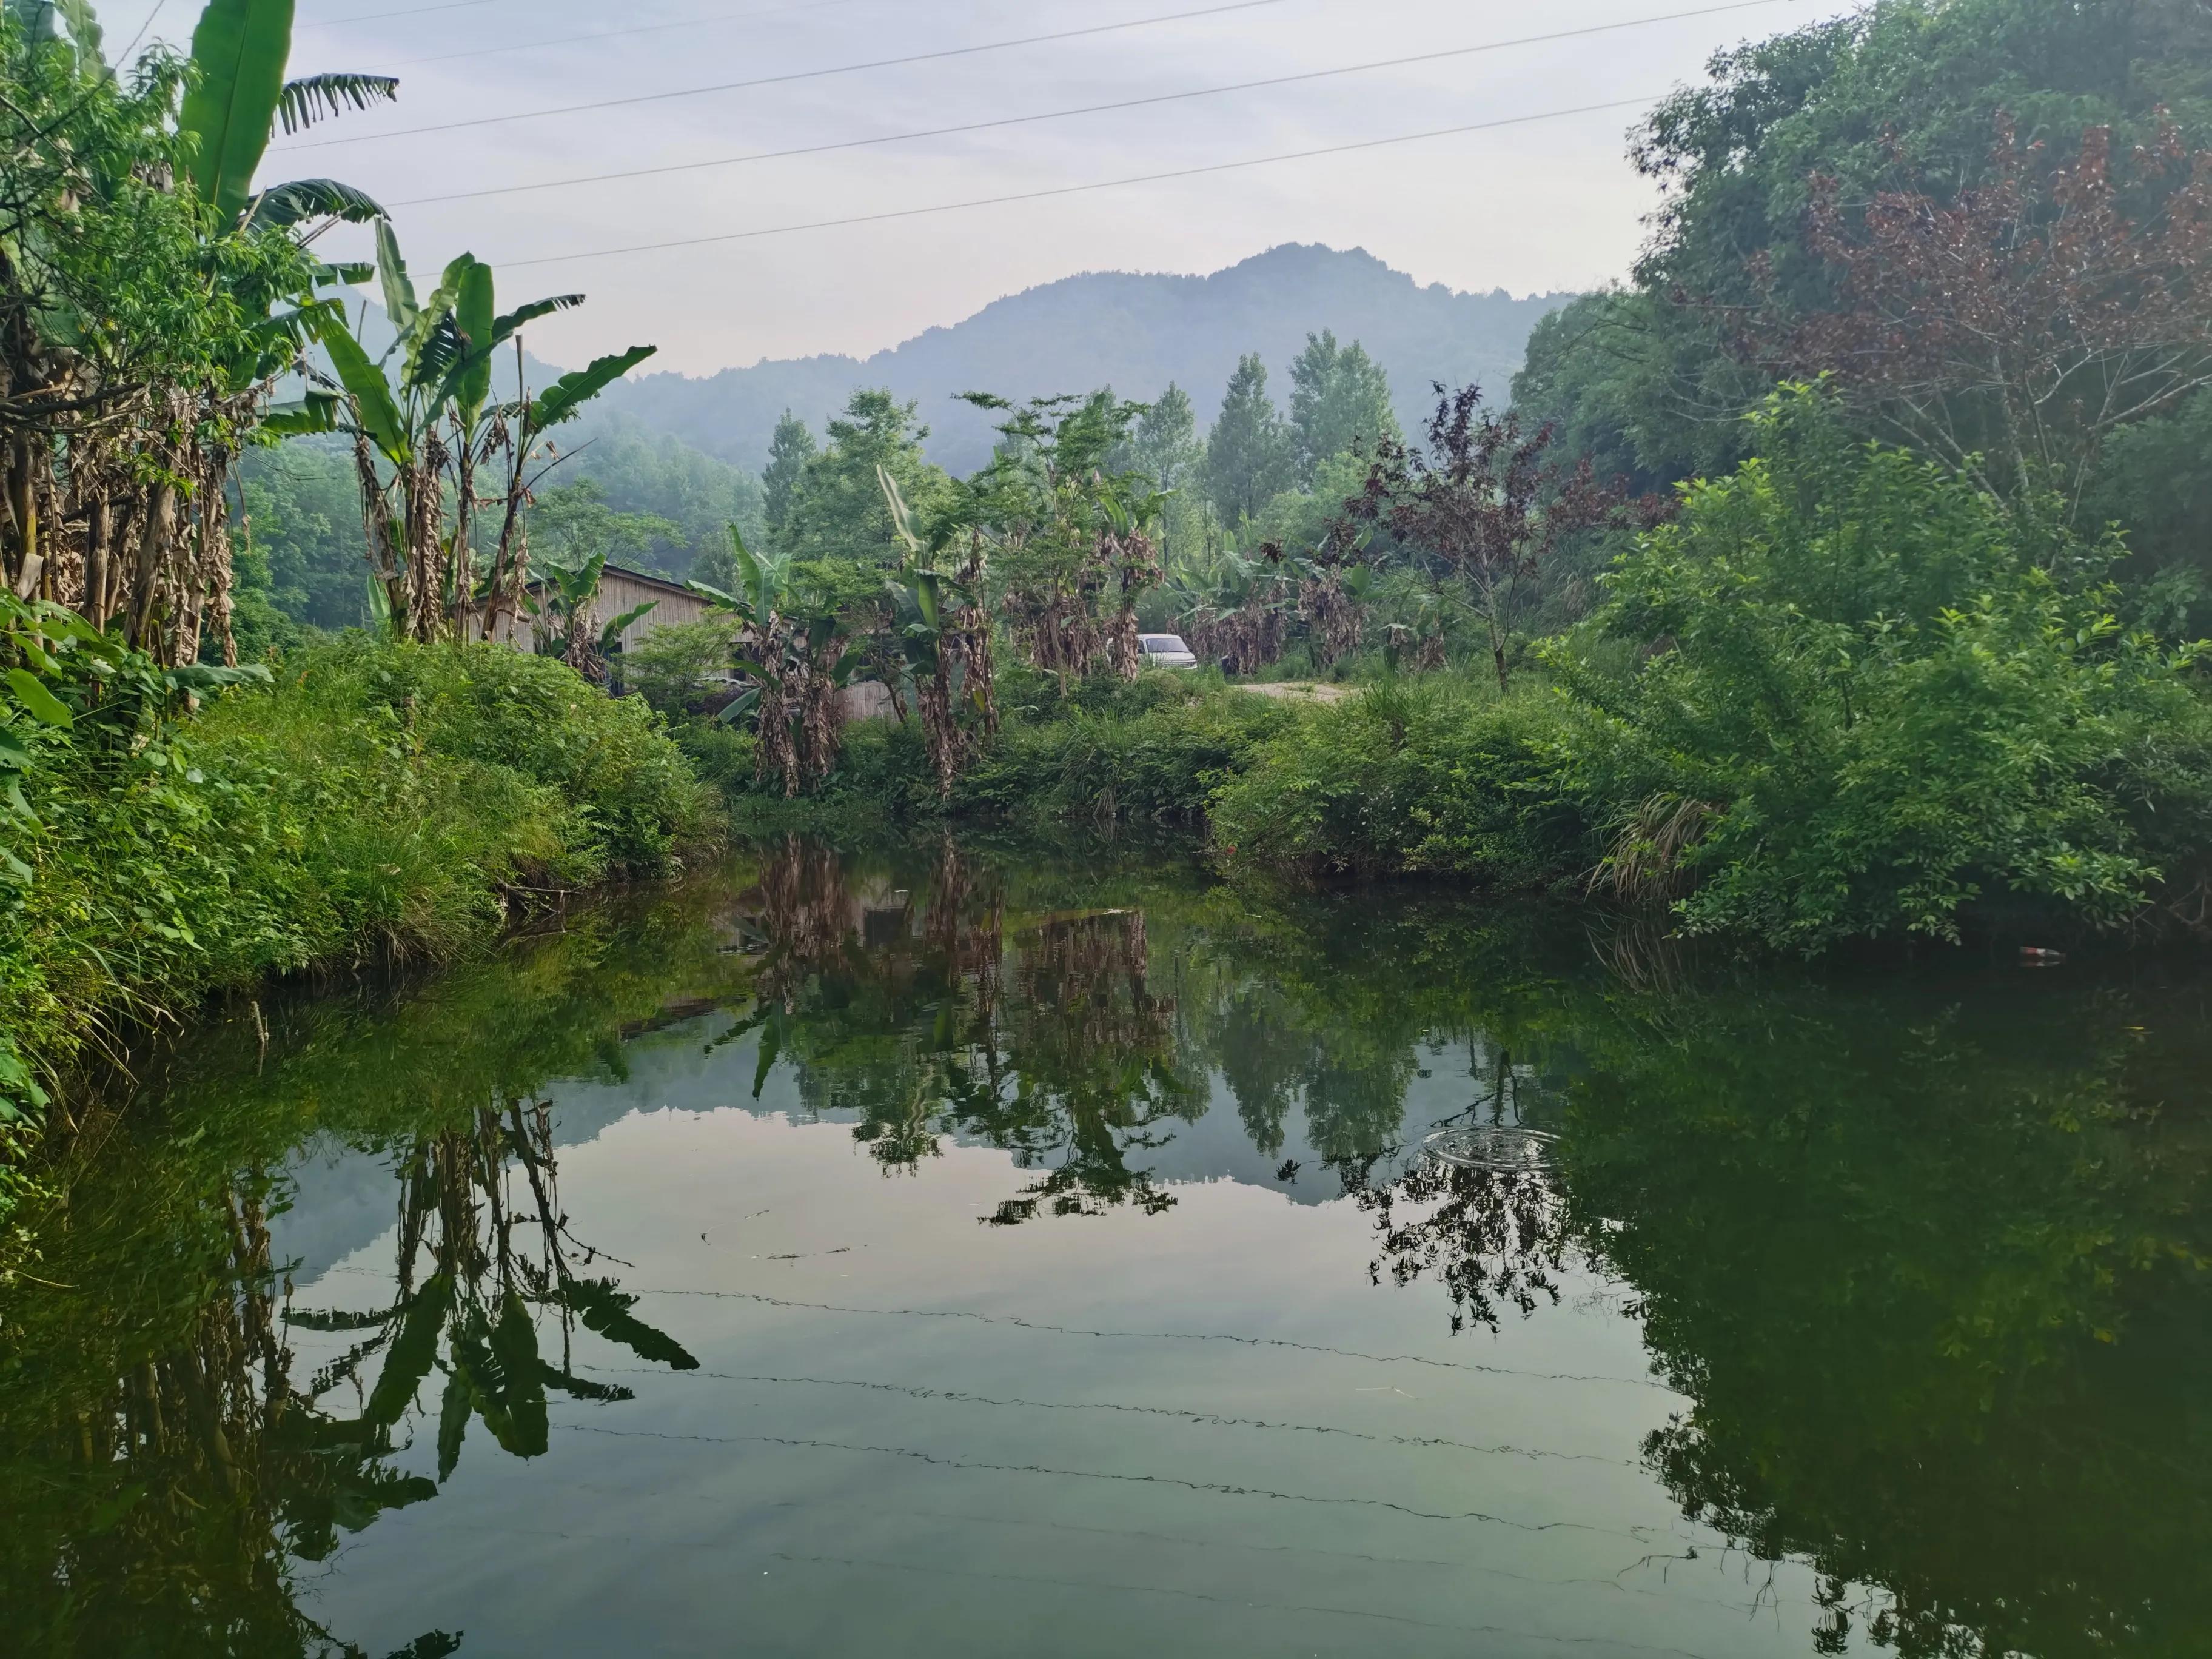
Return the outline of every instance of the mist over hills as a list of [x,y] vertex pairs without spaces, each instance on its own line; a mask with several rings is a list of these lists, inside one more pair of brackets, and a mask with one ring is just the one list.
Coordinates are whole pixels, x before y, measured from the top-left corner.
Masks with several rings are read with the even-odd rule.
[[669,373],[636,376],[609,390],[601,405],[749,471],[764,465],[774,424],[787,407],[818,430],[859,386],[884,386],[920,404],[930,459],[962,475],[989,459],[992,418],[956,398],[964,390],[988,390],[1014,398],[1111,386],[1126,398],[1150,399],[1173,380],[1191,395],[1201,430],[1211,422],[1239,354],[1260,351],[1278,404],[1288,403],[1287,367],[1310,332],[1329,328],[1346,344],[1357,338],[1389,374],[1400,419],[1410,432],[1425,420],[1432,381],[1478,382],[1501,404],[1537,320],[1573,296],[1471,294],[1417,283],[1364,251],[1286,243],[1208,276],[1105,272],[1074,276],[996,301],[959,324],[939,327],[865,359],[831,355],[763,362],[700,378]]

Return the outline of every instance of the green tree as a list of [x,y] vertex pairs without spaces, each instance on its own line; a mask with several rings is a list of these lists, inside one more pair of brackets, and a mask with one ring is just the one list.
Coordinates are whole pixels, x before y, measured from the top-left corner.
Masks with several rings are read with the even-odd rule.
[[1357,342],[1340,349],[1332,331],[1324,330],[1318,335],[1308,334],[1306,348],[1292,363],[1290,416],[1297,483],[1310,487],[1319,467],[1332,457],[1358,448],[1370,456],[1378,440],[1400,438],[1402,433],[1393,410],[1387,375]]
[[1188,393],[1171,380],[1161,394],[1138,416],[1128,439],[1116,447],[1112,463],[1117,470],[1143,472],[1163,491],[1187,491],[1200,483],[1206,453],[1197,435],[1194,409]]
[[951,482],[942,470],[926,459],[920,446],[928,429],[915,423],[916,404],[899,402],[886,390],[864,389],[853,393],[843,416],[828,422],[828,445],[805,462],[789,501],[779,546],[795,560],[841,560],[890,568],[899,562],[902,547],[878,475],[889,475],[908,505],[925,520],[945,500]]
[[787,408],[776,426],[770,442],[769,462],[761,476],[763,498],[763,528],[771,540],[781,538],[806,466],[818,451],[811,429]]
[[648,544],[620,553],[621,561],[676,578],[697,573],[710,582],[718,579],[697,563],[726,546],[726,526],[735,522],[750,539],[758,535],[764,517],[761,480],[751,472],[698,451],[672,435],[645,426],[635,417],[617,412],[593,420],[588,447],[570,443],[569,477],[593,481],[603,489],[607,506],[617,512],[654,517],[673,524],[678,534],[656,534]]
[[1742,459],[1748,432],[1738,417],[1772,388],[1773,374],[1745,358],[1742,319],[1760,307],[1816,314],[1834,301],[1837,275],[1808,235],[1816,176],[1833,179],[1835,200],[1862,205],[1883,191],[1923,196],[1940,209],[1986,180],[1999,115],[2009,114],[2023,136],[2047,138],[2040,166],[2073,160],[2087,128],[2110,125],[2116,156],[2155,139],[2162,110],[2170,112],[2188,149],[2212,143],[2212,41],[2196,8],[2156,0],[1884,0],[1879,4],[1719,55],[1707,83],[1679,91],[1637,129],[1632,155],[1665,194],[1630,294],[1588,299],[1539,328],[1514,395],[1532,421],[1550,420],[1604,474],[1624,471],[1645,485],[1722,471]]
[[596,558],[614,562],[637,557],[658,545],[684,546],[684,538],[681,526],[655,514],[617,511],[609,504],[606,489],[599,480],[588,477],[539,493],[528,511],[526,522],[533,549],[544,562],[575,569]]
[[240,509],[233,538],[239,550],[240,607],[256,583],[246,568],[249,544],[264,568],[268,603],[295,621],[318,628],[335,629],[362,625],[368,620],[363,586],[365,546],[352,457],[328,438],[317,441],[305,441],[250,452],[240,465]]
[[1232,526],[1247,517],[1256,517],[1272,496],[1291,482],[1294,471],[1291,434],[1267,391],[1267,371],[1257,353],[1243,356],[1230,380],[1219,414],[1206,441],[1206,474],[1209,497],[1223,523]]
[[2109,926],[2136,918],[2162,895],[2189,904],[2204,856],[2193,827],[2212,803],[2212,722],[2191,678],[2194,652],[2172,654],[2118,621],[2104,574],[2119,548],[2075,544],[2027,527],[1972,484],[1905,452],[1856,442],[1829,399],[1801,386],[1774,396],[1753,425],[1759,454],[1730,477],[1689,488],[1680,516],[1615,563],[1598,630],[1617,642],[1602,653],[1560,648],[1552,657],[1589,724],[1573,742],[1587,793],[1610,805],[1619,832],[1608,867],[1622,889],[1667,894],[1686,930],[1735,933],[1809,951],[1856,935],[1959,936],[1965,906],[1998,897]]

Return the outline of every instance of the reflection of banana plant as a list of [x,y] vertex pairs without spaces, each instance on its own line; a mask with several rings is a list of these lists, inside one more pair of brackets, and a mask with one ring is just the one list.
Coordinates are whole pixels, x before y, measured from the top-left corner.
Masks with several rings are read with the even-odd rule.
[[[403,1164],[398,1296],[390,1308],[371,1315],[293,1316],[295,1323],[377,1331],[318,1380],[324,1389],[353,1376],[369,1357],[381,1352],[382,1365],[361,1417],[363,1431],[384,1442],[413,1409],[434,1371],[444,1374],[437,1419],[438,1480],[451,1478],[471,1421],[480,1422],[503,1451],[526,1458],[548,1450],[548,1389],[602,1403],[630,1399],[629,1390],[578,1376],[568,1351],[577,1324],[627,1348],[646,1362],[685,1370],[698,1364],[679,1344],[629,1312],[636,1299],[611,1279],[586,1277],[568,1259],[575,1245],[557,1206],[549,1110],[515,1105],[504,1116],[486,1109],[471,1129],[428,1137],[415,1145]],[[532,1202],[519,1211],[503,1200],[511,1166],[519,1164]],[[553,1313],[561,1340],[558,1364],[541,1346],[538,1310]],[[535,1250],[523,1247],[517,1229],[534,1230]],[[426,1251],[429,1274],[415,1283]]]

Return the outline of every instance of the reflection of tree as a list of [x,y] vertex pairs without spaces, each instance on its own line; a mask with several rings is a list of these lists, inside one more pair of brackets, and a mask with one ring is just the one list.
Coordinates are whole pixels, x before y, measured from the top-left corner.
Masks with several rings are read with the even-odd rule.
[[[215,1288],[127,1367],[46,1406],[45,1431],[19,1419],[9,1422],[6,1596],[11,1638],[23,1653],[358,1656],[295,1603],[288,1557],[319,1562],[333,1553],[340,1530],[359,1530],[381,1513],[435,1495],[434,1483],[392,1471],[390,1435],[362,1419],[336,1419],[319,1409],[313,1388],[295,1387],[281,1333],[260,1180],[225,1182],[203,1215]],[[404,1651],[417,1659],[453,1652],[459,1640],[431,1632]]]
[[[340,1658],[360,1651],[325,1630],[295,1598],[298,1563],[322,1561],[386,1510],[434,1497],[438,1483],[400,1466],[410,1439],[405,1377],[468,1370],[471,1416],[516,1448],[538,1439],[525,1358],[542,1340],[515,1328],[508,1291],[564,1334],[556,1370],[570,1373],[564,1334],[576,1322],[636,1347],[623,1292],[590,1276],[593,1258],[567,1238],[544,1112],[530,1103],[479,1113],[462,1100],[526,1100],[544,1078],[591,1071],[626,1032],[731,994],[744,965],[720,953],[713,905],[650,899],[635,910],[572,915],[564,932],[412,989],[378,985],[270,1012],[267,1054],[250,1021],[155,1062],[171,1083],[158,1109],[80,1109],[76,1139],[54,1154],[66,1204],[39,1221],[37,1278],[0,1287],[0,1645],[11,1653]],[[404,1261],[389,1305],[371,1313],[286,1309],[282,1262],[271,1264],[268,1218],[287,1198],[283,1184],[261,1175],[319,1126],[362,1145],[395,1146]],[[339,1358],[303,1376],[291,1346],[301,1328],[342,1333]],[[429,1632],[392,1659],[438,1659],[458,1640]]]
[[[547,1389],[592,1401],[629,1400],[629,1392],[575,1376],[568,1348],[578,1323],[653,1362],[683,1369],[696,1363],[666,1335],[636,1321],[615,1280],[584,1275],[595,1255],[570,1238],[560,1210],[549,1110],[520,1104],[482,1111],[470,1127],[417,1136],[398,1157],[398,1254],[392,1301],[373,1313],[288,1309],[270,1255],[261,1181],[225,1181],[200,1218],[210,1253],[183,1281],[196,1289],[211,1267],[216,1284],[172,1335],[123,1370],[57,1402],[61,1414],[19,1471],[29,1480],[93,1500],[46,1539],[54,1555],[9,1562],[9,1598],[56,1653],[353,1654],[295,1603],[289,1561],[321,1561],[385,1511],[433,1498],[453,1471],[472,1419],[510,1455],[534,1457],[548,1449]],[[392,1467],[412,1437],[402,1432],[433,1372],[443,1372],[435,1480]],[[342,1355],[301,1381],[288,1337],[294,1328],[347,1334]],[[409,1659],[430,1659],[459,1645],[434,1633],[407,1650]],[[538,1327],[546,1314],[559,1340],[556,1364]],[[357,1404],[349,1414],[331,1403],[349,1389]]]
[[1449,1164],[1423,1157],[1389,1181],[1352,1186],[1356,1201],[1375,1215],[1379,1251],[1370,1272],[1378,1285],[1385,1273],[1401,1288],[1427,1276],[1441,1281],[1452,1299],[1451,1330],[1457,1334],[1470,1322],[1498,1329],[1500,1304],[1510,1304],[1525,1317],[1543,1301],[1557,1304],[1567,1249],[1564,1209],[1546,1174],[1534,1170],[1490,1170]]
[[[549,1105],[515,1103],[502,1112],[484,1108],[470,1127],[420,1138],[402,1156],[395,1299],[374,1314],[293,1316],[296,1323],[376,1332],[317,1376],[317,1396],[356,1376],[368,1356],[381,1353],[381,1366],[360,1419],[370,1432],[386,1436],[412,1411],[434,1370],[444,1376],[437,1425],[438,1480],[451,1477],[471,1421],[480,1421],[502,1450],[526,1458],[547,1450],[549,1389],[594,1402],[629,1400],[630,1391],[575,1376],[571,1351],[577,1323],[653,1361],[678,1370],[696,1368],[696,1361],[674,1341],[629,1312],[635,1301],[612,1279],[585,1276],[597,1254],[570,1237],[558,1201]],[[560,1346],[558,1364],[544,1353],[538,1316],[550,1313]]]
[[1146,918],[1139,909],[1103,907],[1012,916],[1002,876],[945,844],[902,885],[890,872],[848,865],[796,841],[769,855],[749,912],[762,959],[759,1004],[722,1041],[760,1031],[757,1093],[778,1056],[796,1061],[802,1097],[816,1110],[849,1110],[860,1120],[856,1132],[888,1170],[909,1170],[937,1152],[940,1135],[969,1134],[1008,1151],[1038,1178],[988,1218],[1001,1224],[1132,1203],[1155,1211],[1173,1201],[1129,1157],[1162,1144],[1158,1125],[1203,1109],[1203,1090],[1176,1067],[1176,1002],[1152,990]]
[[[1647,1004],[1613,1030],[1570,1110],[1570,1188],[1577,1231],[1638,1291],[1651,1350],[1693,1406],[1647,1449],[1682,1506],[1766,1558],[1807,1558],[1827,1581],[1820,1644],[1841,1652],[1853,1628],[1908,1656],[2199,1651],[2212,1627],[2212,1405],[2201,1385],[2212,1350],[2212,1240],[2200,1200],[2209,1159],[2202,1127],[2159,1109],[2164,1080],[2146,1090],[2124,1025],[2161,1017],[2075,998],[2039,1011],[2028,992],[1963,1002],[1936,1018],[1905,999],[1794,1000],[1771,986],[1759,994],[1679,995]],[[2178,1026],[2195,1012],[2179,1000],[2163,1016]]]
[[[2201,1200],[2212,1150],[2203,1123],[2155,1104],[2201,1088],[2201,1063],[2159,1069],[2130,1026],[2188,1030],[2198,1020],[2190,997],[2165,1010],[2075,995],[2039,1002],[2016,983],[1984,993],[1842,992],[1770,975],[1729,984],[1680,961],[1659,976],[1559,985],[1540,1029],[1568,1030],[1577,1057],[1549,1080],[1541,1109],[1561,1136],[1551,1172],[1382,1166],[1354,1193],[1377,1217],[1377,1279],[1437,1278],[1452,1291],[1455,1327],[1542,1305],[1567,1262],[1585,1261],[1630,1286],[1656,1367],[1692,1404],[1647,1444],[1648,1460],[1687,1512],[1758,1559],[1807,1560],[1821,1577],[1815,1645],[1839,1653],[1856,1638],[1917,1659],[2201,1651],[2212,1625],[2212,1402],[2201,1386],[2212,1360],[2212,1235]],[[1482,1118],[1510,1115],[1502,1052]],[[1536,1026],[1528,1006],[1501,1007],[1494,1030]]]

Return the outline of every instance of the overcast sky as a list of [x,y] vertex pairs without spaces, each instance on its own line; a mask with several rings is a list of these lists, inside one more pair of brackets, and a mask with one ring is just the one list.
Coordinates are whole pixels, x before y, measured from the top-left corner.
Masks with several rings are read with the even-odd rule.
[[[1589,106],[1649,98],[1698,76],[1713,51],[1835,13],[1835,0],[1781,0],[1565,40],[1152,105],[795,156],[443,202],[422,198],[1037,115],[1681,13],[1712,0],[1265,0],[1225,9],[1226,0],[301,0],[292,72],[346,69],[398,74],[400,104],[328,124],[272,148],[264,180],[327,174],[362,187],[390,207],[418,274],[466,249],[497,267],[503,305],[547,292],[586,290],[590,305],[533,331],[533,350],[557,362],[652,340],[664,366],[691,373],[827,350],[864,355],[968,315],[998,296],[1086,270],[1208,272],[1285,240],[1362,247],[1424,282],[1517,293],[1587,287],[1626,270],[1651,193],[1626,162],[1624,134],[1638,111]],[[1576,109],[1584,113],[1191,177],[910,217],[598,258],[561,256],[1004,197]],[[808,72],[1120,24],[1107,32],[824,76]],[[149,37],[188,40],[198,0],[163,0]],[[100,6],[113,52],[155,8],[131,0]],[[636,97],[617,107],[453,128],[447,124]],[[653,95],[790,75],[782,82],[671,98]],[[349,229],[328,243],[336,253],[365,247]]]

